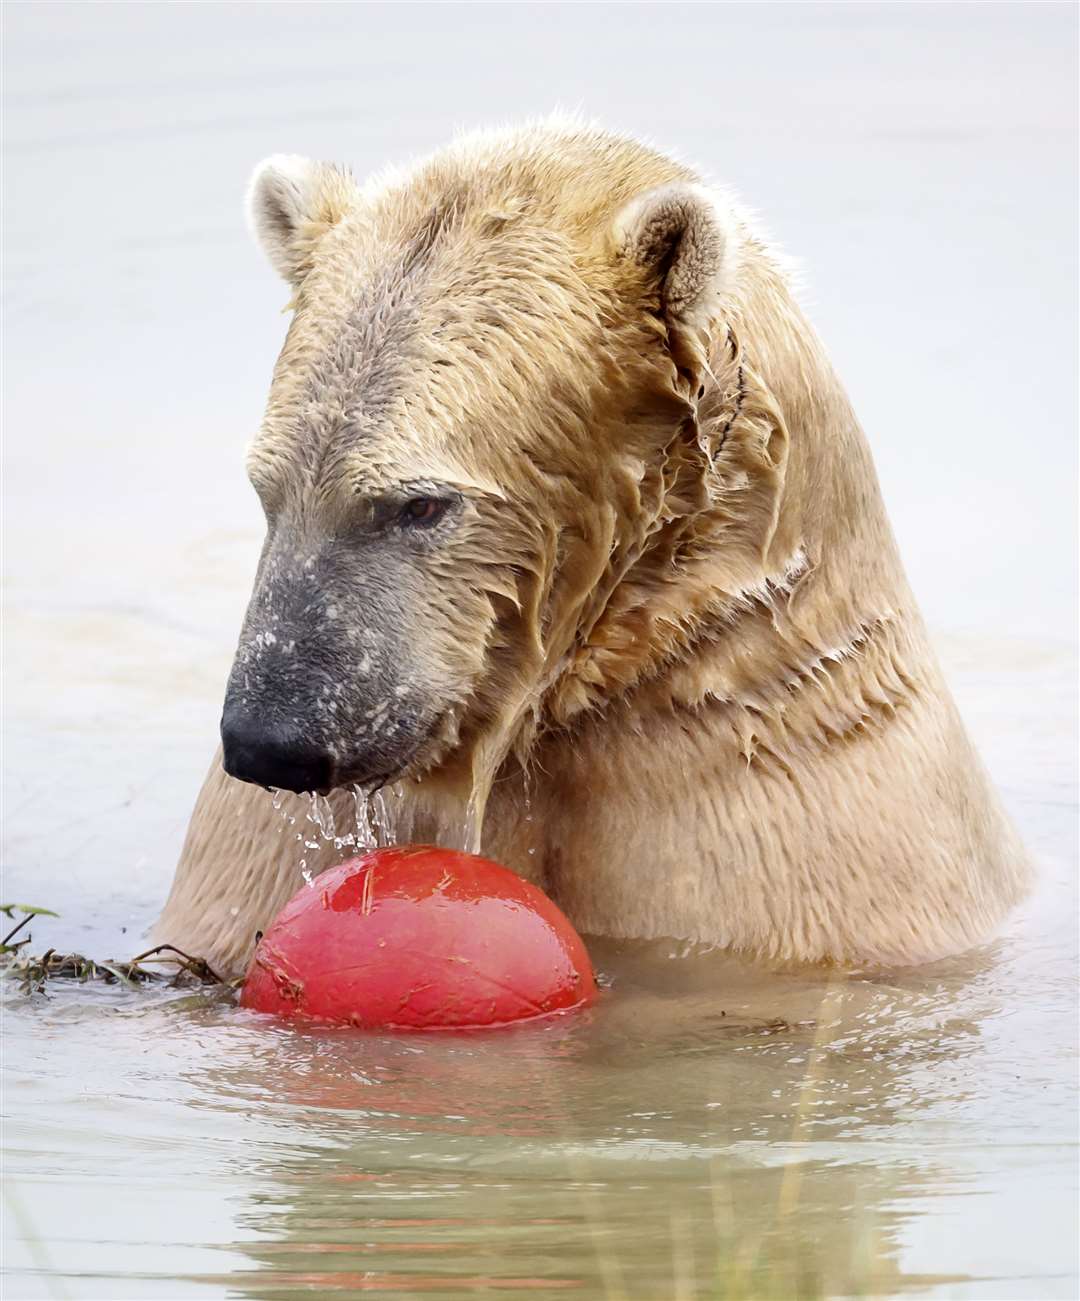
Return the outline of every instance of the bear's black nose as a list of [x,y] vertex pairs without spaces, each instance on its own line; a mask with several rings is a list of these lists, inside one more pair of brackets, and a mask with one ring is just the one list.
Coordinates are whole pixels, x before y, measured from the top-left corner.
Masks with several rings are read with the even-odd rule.
[[330,788],[334,764],[332,756],[322,748],[285,726],[267,721],[241,716],[228,709],[222,717],[223,766],[227,774],[237,779],[268,787],[274,787],[295,792],[325,792]]

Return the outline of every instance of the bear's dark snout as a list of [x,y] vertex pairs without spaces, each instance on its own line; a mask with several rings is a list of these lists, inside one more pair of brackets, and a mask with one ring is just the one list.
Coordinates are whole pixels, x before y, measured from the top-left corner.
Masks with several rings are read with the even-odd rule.
[[334,764],[332,755],[291,728],[271,721],[245,716],[227,705],[221,724],[224,769],[229,776],[258,785],[297,792],[327,792],[332,785]]

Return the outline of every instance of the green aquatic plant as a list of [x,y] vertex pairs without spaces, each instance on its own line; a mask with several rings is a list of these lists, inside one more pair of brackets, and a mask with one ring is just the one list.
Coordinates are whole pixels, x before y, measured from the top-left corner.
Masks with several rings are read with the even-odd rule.
[[36,915],[43,915],[55,917],[60,916],[54,911],[43,907],[23,904],[6,904],[0,906],[0,911],[10,919],[14,917],[15,912],[26,913],[28,917]]
[[36,916],[44,916],[57,917],[57,913],[52,910],[39,906],[13,903],[0,906],[0,912],[12,920],[16,912],[24,914],[23,919],[16,924],[4,937],[0,944],[0,956],[18,952],[29,940],[24,940],[15,944],[11,943],[15,935]]

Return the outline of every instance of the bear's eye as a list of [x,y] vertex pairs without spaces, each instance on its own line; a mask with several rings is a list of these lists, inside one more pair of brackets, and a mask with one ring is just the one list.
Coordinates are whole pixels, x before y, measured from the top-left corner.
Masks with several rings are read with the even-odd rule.
[[402,524],[411,527],[432,525],[442,518],[449,506],[449,502],[440,498],[430,497],[416,497],[407,502],[402,509],[400,516]]

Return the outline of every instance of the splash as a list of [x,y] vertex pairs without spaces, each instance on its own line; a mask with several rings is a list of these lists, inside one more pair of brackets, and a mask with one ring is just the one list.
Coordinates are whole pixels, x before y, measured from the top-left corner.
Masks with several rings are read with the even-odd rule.
[[[282,832],[291,832],[300,854],[297,870],[309,888],[314,886],[316,876],[325,866],[325,846],[332,845],[338,861],[342,861],[348,852],[363,852],[370,849],[395,844],[397,819],[394,805],[404,793],[396,786],[369,796],[358,786],[352,786],[353,805],[352,818],[346,818],[344,827],[339,825],[342,809],[337,812],[327,796],[310,793],[300,797],[279,789],[273,791],[272,804],[283,820]],[[322,863],[312,856],[320,853],[324,855]],[[296,803],[301,799],[306,800],[306,809]]]

